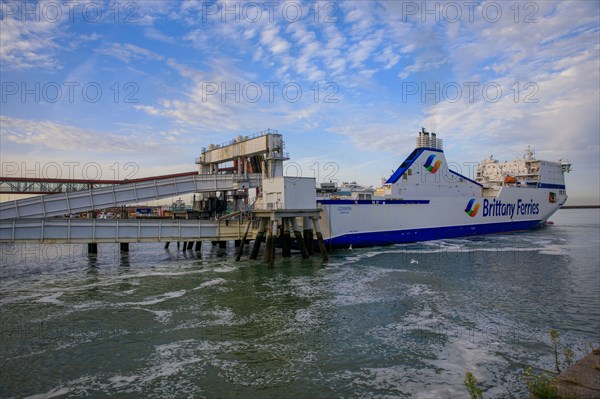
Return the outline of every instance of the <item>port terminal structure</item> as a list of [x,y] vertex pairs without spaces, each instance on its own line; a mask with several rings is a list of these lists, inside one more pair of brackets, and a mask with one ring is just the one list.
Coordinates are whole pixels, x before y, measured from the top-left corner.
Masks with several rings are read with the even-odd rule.
[[[305,259],[313,253],[315,235],[322,258],[327,261],[327,254],[320,228],[319,219],[321,210],[317,207],[315,178],[283,177],[283,161],[290,158],[284,151],[283,137],[276,130],[268,130],[249,136],[239,136],[227,143],[205,147],[195,161],[199,171],[114,182],[103,182],[96,185],[89,182],[53,182],[54,193],[0,203],[0,243],[46,243],[57,244],[88,243],[88,253],[97,253],[97,243],[119,243],[122,251],[127,251],[130,242],[165,242],[165,249],[172,242],[183,243],[183,250],[200,250],[202,241],[210,241],[224,248],[227,241],[234,241],[237,247],[236,260],[240,260],[245,244],[254,240],[249,259],[257,259],[262,241],[266,242],[264,257],[269,266],[274,265],[276,243],[281,245],[283,258],[291,256],[291,246],[297,247]],[[119,219],[94,219],[95,210],[118,207],[179,196],[186,194],[195,194],[200,198],[194,205],[197,212],[185,219],[130,219],[123,213]],[[9,179],[11,187],[29,187],[30,180],[13,178],[0,178],[5,184]],[[78,212],[89,212],[89,219],[66,217]],[[47,189],[49,182],[36,179],[37,188]],[[253,202],[249,201],[253,190]],[[293,232],[295,241],[290,238]]]

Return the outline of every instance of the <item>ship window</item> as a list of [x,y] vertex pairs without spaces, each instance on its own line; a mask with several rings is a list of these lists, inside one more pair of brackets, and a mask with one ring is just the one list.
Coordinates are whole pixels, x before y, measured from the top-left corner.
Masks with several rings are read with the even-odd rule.
[[419,151],[419,149],[414,149],[412,153],[411,153],[407,159],[410,160],[414,158]]
[[400,166],[400,168],[405,168],[407,165],[408,167],[409,162],[412,161],[419,151],[419,149],[415,149],[409,156]]

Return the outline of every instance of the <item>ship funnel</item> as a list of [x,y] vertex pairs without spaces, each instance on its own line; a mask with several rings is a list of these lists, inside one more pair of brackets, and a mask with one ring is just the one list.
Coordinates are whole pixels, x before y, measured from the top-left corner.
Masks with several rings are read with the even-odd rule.
[[429,147],[430,143],[429,132],[426,131],[425,128],[422,128],[417,139],[417,143],[416,147],[418,148],[425,147]]
[[422,127],[422,130],[418,132],[418,136],[416,142],[416,148],[430,148],[435,149],[442,150],[442,139],[438,139],[435,133],[430,133],[424,130],[426,129]]

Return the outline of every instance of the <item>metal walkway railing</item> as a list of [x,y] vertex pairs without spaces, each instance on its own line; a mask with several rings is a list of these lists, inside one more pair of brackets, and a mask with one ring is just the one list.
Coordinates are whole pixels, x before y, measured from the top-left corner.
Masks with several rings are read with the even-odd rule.
[[225,240],[236,240],[242,238],[245,223],[204,220],[136,219],[116,219],[112,220],[100,219],[57,219],[17,219],[0,221],[0,243],[28,242],[66,244],[71,243],[105,243],[138,242]]

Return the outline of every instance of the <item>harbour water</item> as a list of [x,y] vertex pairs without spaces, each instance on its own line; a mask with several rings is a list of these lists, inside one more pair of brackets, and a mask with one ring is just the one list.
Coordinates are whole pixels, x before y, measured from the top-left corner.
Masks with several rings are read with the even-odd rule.
[[600,209],[560,210],[552,219],[556,224],[531,231],[374,248],[335,250],[325,266],[317,255],[310,260],[277,258],[274,270],[257,261],[235,262],[233,245],[224,250],[204,244],[202,255],[163,248],[162,244],[132,244],[129,255],[120,255],[117,245],[101,245],[98,257],[87,257],[84,245],[0,245],[0,397],[69,398],[73,397],[170,398],[331,398],[342,397],[403,398],[466,398],[463,382],[466,371],[472,371],[481,384],[486,398],[526,398],[526,389],[520,377],[527,365],[538,371],[554,367],[548,331],[556,328],[561,334],[561,347],[571,346],[577,360],[600,343]]

